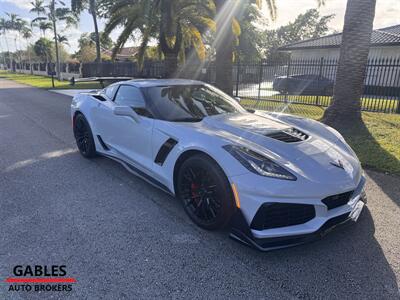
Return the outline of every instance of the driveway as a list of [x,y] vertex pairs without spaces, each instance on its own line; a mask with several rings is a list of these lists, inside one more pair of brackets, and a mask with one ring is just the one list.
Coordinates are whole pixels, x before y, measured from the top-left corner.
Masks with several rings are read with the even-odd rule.
[[[196,227],[186,216],[178,201],[132,175],[115,162],[104,158],[88,160],[80,156],[75,146],[69,115],[70,97],[0,79],[0,299],[53,298],[93,299],[178,298],[322,298],[399,299],[400,261],[400,179],[368,171],[367,191],[369,202],[358,223],[333,232],[318,242],[288,249],[265,253],[258,252],[228,238],[228,232],[207,232]],[[71,292],[10,292],[4,279],[10,276],[14,265],[66,265],[68,276],[78,279]]]

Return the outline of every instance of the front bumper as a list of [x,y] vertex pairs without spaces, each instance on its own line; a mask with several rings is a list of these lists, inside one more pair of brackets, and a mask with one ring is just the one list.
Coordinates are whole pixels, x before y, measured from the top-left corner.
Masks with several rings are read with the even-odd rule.
[[313,219],[305,223],[296,225],[263,230],[255,230],[250,226],[251,222],[245,215],[241,209],[238,209],[231,221],[231,237],[250,246],[254,247],[262,251],[266,251],[276,249],[294,246],[298,245],[319,239],[338,226],[357,221],[366,202],[365,187],[365,177],[361,177],[360,181],[357,187],[354,191],[346,204],[330,210],[319,200],[318,203],[314,203],[316,214]]

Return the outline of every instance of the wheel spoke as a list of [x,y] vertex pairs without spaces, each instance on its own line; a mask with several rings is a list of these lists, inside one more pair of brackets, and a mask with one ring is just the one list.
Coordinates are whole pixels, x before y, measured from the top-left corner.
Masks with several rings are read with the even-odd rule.
[[218,217],[221,211],[222,206],[219,200],[220,191],[213,174],[210,174],[210,171],[204,167],[194,167],[190,166],[185,169],[182,174],[181,181],[179,185],[180,194],[183,200],[188,213],[201,222],[210,223],[214,222]]

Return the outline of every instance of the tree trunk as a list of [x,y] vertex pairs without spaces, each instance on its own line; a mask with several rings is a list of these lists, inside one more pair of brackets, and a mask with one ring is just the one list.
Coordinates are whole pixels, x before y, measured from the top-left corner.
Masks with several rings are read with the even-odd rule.
[[355,122],[362,122],[360,101],[363,91],[371,37],[375,12],[376,0],[348,0],[345,16],[339,62],[337,71],[332,103],[325,112],[323,118],[323,122],[329,125],[339,129],[347,127]]
[[173,78],[177,74],[178,64],[178,57],[177,53],[170,52],[164,54],[165,58],[165,66],[166,74],[165,74],[167,78]]
[[[183,36],[182,35],[181,27],[179,24],[173,27],[177,30],[172,34],[163,24],[169,23],[167,21],[163,22],[162,20],[160,27],[160,48],[164,55],[165,61],[165,68],[166,72],[165,76],[168,78],[173,78],[177,76],[178,66],[178,56],[182,43]],[[167,41],[167,37],[171,37],[173,36],[175,37],[175,43],[173,46],[169,45]]]
[[53,28],[54,34],[56,58],[56,69],[57,79],[60,80],[61,80],[60,67],[59,51],[58,46],[57,31],[56,27],[56,23],[57,22],[53,21]]
[[28,54],[28,58],[30,67],[30,74],[33,75],[32,59],[31,54],[31,50],[29,42],[29,40],[27,40],[27,46],[26,46]]
[[[232,77],[233,67],[233,44],[234,38],[232,30],[232,15],[227,12],[229,9],[229,1],[220,0],[216,0],[217,17],[217,21],[216,50],[216,86],[227,94],[232,95],[233,91],[233,81]],[[230,19],[229,21],[226,20],[225,13]]]
[[2,52],[4,67],[6,69],[8,69],[6,57],[6,52],[5,50],[4,52],[2,48]]
[[[16,55],[15,53],[16,61],[18,58],[18,51],[16,39],[17,39],[15,36],[14,40],[15,50]],[[17,70],[15,67],[15,72],[17,72]],[[19,60],[20,62],[20,59]],[[15,65],[16,67],[16,64]]]
[[[7,36],[7,32],[5,31],[3,31],[4,37],[5,42],[8,56],[8,59],[10,63],[10,67],[12,70],[12,63],[11,56],[8,43]],[[8,65],[7,63],[6,68],[7,66],[7,70],[9,70]]]
[[90,0],[90,9],[89,9],[93,19],[95,36],[96,50],[96,62],[100,62],[101,60],[100,38],[99,33],[97,20],[96,11],[96,5],[95,0]]

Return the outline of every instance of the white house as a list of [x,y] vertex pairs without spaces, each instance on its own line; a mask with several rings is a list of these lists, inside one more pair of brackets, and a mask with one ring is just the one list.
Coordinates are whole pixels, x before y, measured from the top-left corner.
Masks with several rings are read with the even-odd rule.
[[[339,58],[340,47],[343,34],[339,33],[318,38],[310,39],[290,44],[279,48],[280,51],[291,52],[291,59],[318,59],[322,58],[331,59],[335,59]],[[392,26],[380,29],[374,30],[371,37],[371,46],[369,56],[370,59],[375,58],[400,58],[400,24],[398,25]]]
[[[394,26],[373,30],[371,38],[371,43],[369,55],[369,60],[365,82],[366,87],[370,90],[376,87],[391,88],[385,92],[394,95],[400,95],[400,24]],[[300,62],[315,61],[319,61],[323,58],[324,67],[320,67],[318,63],[308,67],[300,68],[299,73],[314,74],[320,74],[326,77],[334,80],[336,76],[337,62],[339,57],[342,38],[342,33],[337,34],[333,34],[318,38],[310,39],[286,45],[280,48],[279,51],[290,53],[291,60],[295,62]],[[381,89],[377,92],[381,93]]]

